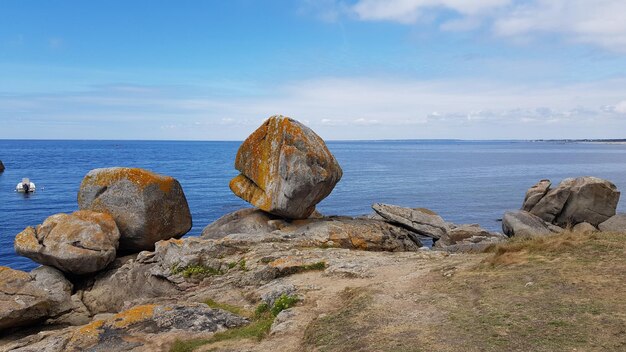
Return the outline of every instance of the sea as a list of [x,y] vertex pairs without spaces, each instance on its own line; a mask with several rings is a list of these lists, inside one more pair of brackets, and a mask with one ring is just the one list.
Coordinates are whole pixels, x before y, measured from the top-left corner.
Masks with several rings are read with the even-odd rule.
[[[626,190],[626,144],[537,141],[385,140],[381,141],[328,141],[327,145],[343,168],[343,177],[331,194],[318,205],[318,210],[327,215],[359,215],[372,213],[371,204],[380,202],[409,207],[425,207],[437,212],[448,221],[460,224],[477,223],[490,230],[501,231],[501,217],[506,210],[519,209],[527,189],[541,179],[550,179],[555,184],[564,178],[591,175],[611,180],[622,190]],[[16,255],[13,246],[14,237],[25,228],[42,223],[49,215],[77,211],[77,194],[82,178],[90,169],[117,166],[139,167],[175,177],[182,185],[192,212],[193,228],[186,236],[197,236],[207,224],[230,212],[249,205],[234,195],[228,188],[229,180],[238,174],[234,167],[235,155],[241,142],[159,141],[73,141],[45,140],[0,140],[0,157],[7,169],[0,176],[0,265],[28,271],[38,265],[30,260]],[[15,186],[25,176],[37,185],[37,192],[29,195],[15,193]],[[621,200],[617,211],[626,212],[626,200]]]

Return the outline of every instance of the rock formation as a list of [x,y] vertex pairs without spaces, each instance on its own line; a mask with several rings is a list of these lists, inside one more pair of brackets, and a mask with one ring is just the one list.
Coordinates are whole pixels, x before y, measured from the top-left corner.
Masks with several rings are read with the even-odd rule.
[[549,180],[543,180],[528,190],[522,209],[530,212],[547,222],[563,227],[585,222],[595,226],[608,219],[615,214],[620,195],[615,185],[609,181],[594,177],[565,178],[555,189],[551,189]]
[[372,207],[376,213],[388,221],[405,227],[421,235],[438,239],[445,235],[450,229],[447,223],[437,214],[429,209],[419,208],[414,209],[379,203],[375,203]]
[[307,218],[314,210],[316,204],[329,195],[342,176],[341,168],[320,137],[307,127],[291,118],[280,116],[272,116],[247,138],[240,147],[236,157],[235,168],[242,173],[230,181],[230,188],[236,195],[262,210],[285,218],[298,219]]
[[452,228],[437,241],[435,243],[435,247],[445,249],[449,251],[461,251],[465,252],[474,251],[480,251],[488,246],[492,244],[501,242],[507,240],[506,236],[500,233],[488,231],[482,228],[477,224],[468,224]]
[[79,274],[86,274],[95,272],[104,268],[115,259],[120,234],[112,217],[107,214],[88,211],[79,211],[72,214],[56,214],[46,219],[43,224],[35,228],[29,227],[16,236],[14,244],[15,250],[20,255],[27,257],[41,264],[53,266],[66,273]]
[[116,168],[95,169],[89,172],[82,181],[78,195],[78,201],[80,209],[108,213],[114,218],[121,234],[119,247],[120,251],[129,251],[152,250],[157,241],[165,239],[181,237],[192,228],[192,220],[190,211],[182,188],[178,181],[172,177],[159,175],[143,169],[114,167]]
[[544,220],[533,214],[522,210],[523,211],[506,212],[502,220],[502,227],[504,234],[510,237],[513,236],[538,236],[552,234],[560,231],[563,229],[545,222]]

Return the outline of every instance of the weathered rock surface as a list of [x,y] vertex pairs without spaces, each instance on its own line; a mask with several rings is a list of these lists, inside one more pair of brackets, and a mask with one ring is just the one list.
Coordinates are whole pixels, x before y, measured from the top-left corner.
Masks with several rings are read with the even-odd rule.
[[438,239],[445,235],[450,229],[449,225],[438,215],[428,209],[422,208],[416,208],[414,209],[379,203],[377,203],[371,206],[377,213],[389,222],[403,226],[421,235]]
[[16,252],[41,264],[53,266],[62,271],[74,274],[86,274],[95,272],[104,268],[115,259],[120,234],[112,217],[107,214],[88,211],[80,211],[70,214],[58,214],[51,216],[36,228],[29,227],[16,236],[14,246]]
[[502,222],[503,233],[510,237],[513,236],[538,236],[551,234],[559,231],[558,228],[547,223],[537,216],[525,211],[505,212]]
[[477,224],[471,224],[467,225],[461,225],[454,228],[449,231],[437,241],[435,243],[435,247],[456,252],[461,251],[478,251],[492,244],[501,242],[507,240],[506,236],[500,233],[488,231],[482,228]]
[[586,222],[581,222],[572,227],[572,232],[577,233],[584,234],[588,234],[593,233],[598,231],[598,229],[592,225]]
[[626,233],[626,214],[618,214],[613,216],[607,220],[599,224],[598,228],[602,231],[607,232]]
[[550,180],[545,179],[540,181],[529,189],[527,192],[523,203],[522,210],[527,211],[531,211],[534,206],[545,196],[549,189],[551,185]]
[[230,181],[230,188],[238,196],[260,209],[279,216],[295,219],[305,219],[315,210],[315,205],[331,193],[335,185],[342,178],[342,170],[322,139],[309,128],[291,118],[280,116],[272,116],[247,138],[240,147],[236,157],[235,168],[242,173]]
[[223,216],[214,222],[206,226],[200,235],[204,238],[218,239],[234,233],[268,233],[279,229],[285,226],[286,221],[276,216],[261,210],[253,208],[247,208],[232,212]]
[[166,350],[176,338],[207,337],[214,332],[247,324],[248,320],[223,310],[210,308],[204,304],[187,302],[183,303],[139,305],[117,314],[107,319],[95,321],[81,327],[66,329],[20,340],[6,346],[9,350],[22,352],[31,351],[60,352],[87,351],[149,351]]
[[594,226],[606,220],[615,214],[620,195],[615,185],[609,181],[594,177],[565,178],[555,189],[550,189],[533,205],[535,201],[543,191],[547,189],[549,181],[543,180],[528,191],[522,208],[548,222],[563,227],[570,225],[575,225],[582,222],[587,222]]
[[0,331],[10,328],[14,328],[41,322],[49,318],[58,316],[69,311],[72,307],[70,300],[72,286],[58,270],[48,267],[38,268],[29,273],[0,266]]
[[78,201],[80,209],[89,210],[111,214],[117,224],[121,235],[119,249],[125,251],[153,250],[156,241],[172,238],[179,238],[189,231],[192,226],[191,214],[182,188],[179,182],[172,177],[159,175],[143,169],[114,167],[116,168],[95,169],[89,172],[82,181],[78,195]]

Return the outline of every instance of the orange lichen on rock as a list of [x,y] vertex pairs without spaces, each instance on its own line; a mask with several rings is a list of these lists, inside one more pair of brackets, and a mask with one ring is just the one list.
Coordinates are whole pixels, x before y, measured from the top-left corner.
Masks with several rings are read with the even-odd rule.
[[16,236],[14,242],[14,246],[17,247],[24,248],[30,251],[37,251],[41,246],[36,237],[36,232],[33,227],[29,226],[24,230],[17,235]]
[[144,305],[137,306],[117,314],[110,320],[112,320],[108,325],[115,328],[124,328],[136,323],[143,321],[152,317],[153,316],[156,305],[152,304]]
[[175,179],[169,176],[160,175],[150,171],[138,168],[131,168],[119,167],[105,173],[96,172],[92,174],[88,174],[83,181],[83,183],[92,183],[102,187],[107,186],[124,179],[131,181],[141,189],[153,184],[157,185],[163,192],[168,193],[171,191]]

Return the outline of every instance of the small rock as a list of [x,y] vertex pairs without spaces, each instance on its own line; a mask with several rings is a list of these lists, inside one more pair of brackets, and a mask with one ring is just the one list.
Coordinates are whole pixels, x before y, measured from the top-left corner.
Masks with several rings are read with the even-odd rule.
[[598,231],[598,229],[592,225],[586,222],[576,224],[572,229],[572,232],[577,233],[584,234],[588,234],[593,233]]
[[599,224],[599,229],[604,232],[622,233],[626,233],[626,213],[624,214],[618,214],[613,216],[607,220]]
[[29,227],[16,236],[14,244],[15,250],[18,254],[29,258],[41,264],[53,266],[64,272],[81,275],[95,272],[104,268],[115,259],[120,234],[113,218],[107,214],[88,211],[79,211],[71,214],[58,214],[51,216],[36,228]]
[[5,167],[3,163],[2,162],[1,160],[0,162],[0,173],[1,173],[5,171]]

